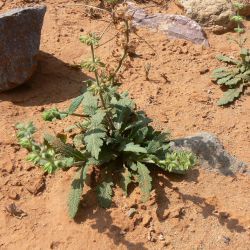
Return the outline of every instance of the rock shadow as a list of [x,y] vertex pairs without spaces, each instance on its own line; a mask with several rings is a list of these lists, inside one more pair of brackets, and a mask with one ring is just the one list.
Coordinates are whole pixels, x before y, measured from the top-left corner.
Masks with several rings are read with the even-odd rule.
[[29,106],[40,106],[50,104],[54,104],[62,102],[66,100],[71,99],[77,96],[86,89],[85,80],[89,79],[88,75],[83,74],[81,70],[76,68],[71,67],[66,63],[57,58],[52,55],[45,52],[40,52],[38,56],[38,65],[36,70],[31,79],[22,85],[14,89],[0,93],[0,101],[9,101],[15,104],[15,105],[28,107]]
[[203,133],[185,138],[181,138],[173,141],[173,147],[180,148],[186,148],[194,153],[199,158],[199,162],[202,167],[209,170],[218,172],[226,176],[234,176],[238,172],[244,172],[246,168],[246,163],[240,161],[228,153],[218,139],[214,135],[207,133]]

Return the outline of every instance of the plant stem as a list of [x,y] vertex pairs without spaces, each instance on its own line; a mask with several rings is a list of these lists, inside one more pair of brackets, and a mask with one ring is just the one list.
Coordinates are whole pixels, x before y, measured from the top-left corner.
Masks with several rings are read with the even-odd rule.
[[[105,110],[107,110],[107,109],[104,99],[102,92],[102,87],[100,82],[99,77],[97,70],[94,71],[94,72],[96,80],[97,85],[99,88],[99,95],[101,102],[102,105]],[[111,115],[109,111],[107,111],[107,115],[106,115],[108,123],[109,123],[110,127],[110,128],[114,130],[115,128],[113,122],[111,118]],[[95,57],[94,47],[91,43],[91,49],[92,59],[94,63],[96,62]]]
[[116,75],[117,75],[121,68],[125,59],[127,56],[128,52],[129,36],[129,25],[128,20],[124,20],[124,21],[126,28],[125,34],[126,40],[126,44],[124,46],[124,51],[122,56],[119,62],[117,67],[111,77],[110,80],[112,84],[114,83],[114,79]]

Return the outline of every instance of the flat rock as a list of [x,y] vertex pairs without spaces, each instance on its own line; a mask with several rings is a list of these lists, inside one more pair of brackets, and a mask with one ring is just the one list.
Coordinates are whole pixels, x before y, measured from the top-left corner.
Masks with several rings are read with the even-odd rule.
[[248,172],[247,164],[239,160],[232,156],[226,151],[221,143],[215,135],[205,132],[203,132],[198,134],[184,138],[174,140],[170,143],[172,149],[182,149],[191,151],[199,158],[199,162],[200,166],[206,169],[218,172],[224,175],[233,175],[238,172]]
[[0,92],[11,89],[22,84],[30,78],[36,69],[37,63],[37,59],[36,57],[39,51],[41,32],[44,17],[46,10],[46,6],[40,6],[36,7],[31,7],[14,9],[6,13],[0,15]]
[[196,21],[203,26],[207,27],[211,27],[215,33],[220,33],[225,31],[233,27],[233,23],[230,19],[234,14],[234,9],[231,0],[175,0],[181,6],[182,6],[187,16]]
[[173,38],[182,39],[190,41],[196,44],[201,44],[207,47],[209,46],[209,44],[205,34],[201,26],[195,21],[185,16],[180,15],[164,14],[159,13],[153,14],[147,14],[144,10],[139,8],[133,3],[127,1],[129,12],[133,17],[133,24],[136,26],[142,26],[158,31],[164,32],[168,37]]

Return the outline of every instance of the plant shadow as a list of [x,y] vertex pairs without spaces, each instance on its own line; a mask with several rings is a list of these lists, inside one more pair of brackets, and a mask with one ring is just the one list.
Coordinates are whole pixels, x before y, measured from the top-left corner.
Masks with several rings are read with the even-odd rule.
[[0,101],[9,101],[17,105],[22,106],[38,106],[50,104],[59,103],[77,96],[86,89],[86,85],[82,82],[90,78],[83,73],[80,69],[74,68],[57,58],[50,54],[41,51],[38,56],[38,65],[36,70],[32,77],[25,83],[21,85],[14,89],[0,93]]
[[123,234],[123,230],[119,226],[115,225],[111,216],[111,212],[98,206],[96,199],[95,192],[94,190],[89,190],[84,194],[83,199],[87,201],[87,204],[82,204],[74,221],[79,224],[88,220],[92,222],[91,227],[96,230],[100,233],[105,234],[111,239],[116,246],[121,245],[125,246],[128,250],[145,250],[147,249],[142,242],[137,243],[133,243],[126,240]]

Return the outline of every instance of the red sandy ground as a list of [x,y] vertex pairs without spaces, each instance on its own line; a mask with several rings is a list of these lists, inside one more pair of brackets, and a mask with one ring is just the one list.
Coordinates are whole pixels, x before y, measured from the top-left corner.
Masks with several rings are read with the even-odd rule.
[[[249,176],[241,174],[231,178],[203,170],[199,167],[191,171],[184,177],[178,177],[153,171],[155,189],[148,204],[141,204],[139,192],[136,188],[127,199],[120,190],[116,190],[112,208],[105,210],[98,207],[93,191],[86,190],[76,221],[69,220],[67,213],[67,198],[71,180],[74,175],[74,168],[66,172],[60,171],[53,175],[44,176],[40,169],[31,167],[24,159],[26,152],[18,147],[14,127],[17,122],[34,120],[40,135],[47,130],[59,132],[73,122],[68,119],[47,124],[41,118],[41,110],[56,106],[62,109],[68,106],[72,98],[76,97],[84,86],[82,82],[87,76],[80,72],[66,65],[79,62],[89,54],[88,49],[79,42],[79,35],[93,30],[102,31],[110,21],[108,16],[104,15],[98,20],[91,20],[87,15],[87,9],[82,5],[84,1],[48,0],[43,2],[48,8],[42,34],[41,51],[38,68],[32,79],[22,86],[12,91],[0,94],[0,240],[0,249],[91,249],[134,249],[138,250],[145,249],[219,249],[245,250],[250,249]],[[216,134],[231,154],[246,162],[250,162],[250,104],[249,91],[233,105],[224,109],[215,104],[223,92],[210,79],[211,70],[221,65],[214,57],[222,53],[237,55],[237,48],[226,41],[229,34],[219,35],[208,33],[208,38],[211,45],[209,49],[180,40],[169,40],[164,35],[141,29],[138,34],[148,42],[141,39],[136,51],[141,56],[130,60],[130,66],[125,72],[121,90],[128,90],[140,109],[144,109],[154,121],[153,125],[159,129],[170,129],[173,138],[189,135],[202,131],[207,131]],[[182,13],[171,0],[164,8],[152,2],[147,4],[155,12],[160,10],[165,13]],[[13,217],[4,208],[13,202],[28,215],[20,219]],[[99,56],[109,61],[115,44],[111,42],[98,50]],[[23,6],[25,1],[16,0],[11,2],[6,1],[0,12],[4,12],[12,7]],[[151,62],[150,81],[145,81],[144,64]],[[126,216],[131,206],[138,210],[132,219]],[[115,29],[111,29],[105,37],[104,41],[116,33]],[[37,194],[33,195],[41,183],[45,183],[45,187]],[[168,81],[163,78],[161,74],[166,74]]]

